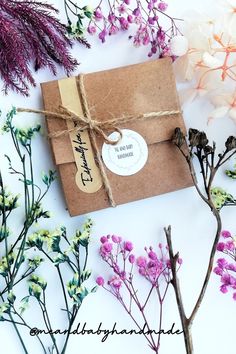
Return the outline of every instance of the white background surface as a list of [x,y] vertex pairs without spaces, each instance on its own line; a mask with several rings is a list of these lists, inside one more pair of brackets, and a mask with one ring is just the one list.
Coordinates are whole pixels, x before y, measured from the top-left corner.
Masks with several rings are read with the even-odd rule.
[[[199,199],[193,187],[178,192],[120,206],[114,209],[108,209],[90,214],[95,223],[90,250],[90,267],[94,270],[93,275],[94,279],[98,274],[109,275],[108,269],[98,257],[99,237],[105,234],[117,234],[134,242],[137,255],[143,254],[143,246],[157,246],[159,242],[165,242],[163,228],[171,223],[173,230],[173,241],[175,249],[179,250],[184,261],[180,274],[180,279],[187,312],[191,309],[200,289],[206,269],[209,252],[215,232],[215,222],[210,212]],[[193,332],[195,354],[235,354],[235,330],[236,304],[229,295],[222,295],[219,291],[219,279],[213,274],[205,299],[194,323]],[[97,71],[139,62],[146,60],[146,49],[134,49],[126,34],[121,34],[107,41],[103,46],[95,39],[91,39],[93,47],[88,51],[77,44],[72,52],[81,63],[77,73]],[[101,288],[96,294],[88,297],[80,312],[79,321],[88,323],[88,327],[95,329],[101,321],[104,328],[111,328],[116,321],[118,328],[135,328],[132,322],[117,302]],[[151,353],[144,338],[140,336],[112,336],[103,344],[98,336],[74,336],[69,343],[68,354],[84,353],[89,354],[119,354],[130,350],[137,354]],[[236,127],[228,118],[216,121],[207,127],[207,115],[211,107],[207,101],[201,100],[184,109],[184,116],[187,127],[202,128],[223,150],[223,144],[228,135],[236,133]],[[66,210],[59,182],[56,180],[44,203],[53,213],[53,219],[45,222],[41,227],[55,227],[62,224],[67,226],[69,235],[84,222],[84,216],[70,218]],[[30,98],[26,99],[11,93],[6,98],[1,93],[0,104],[2,111],[6,112],[11,105],[42,108],[40,88],[31,89]],[[180,17],[187,9],[201,9],[212,12],[215,2],[208,0],[195,1],[191,0],[172,0],[168,12]],[[0,334],[1,354],[21,354],[22,352],[11,325],[1,324]],[[39,173],[53,167],[49,147],[45,138],[40,138],[34,146],[36,171]],[[182,336],[163,336],[160,354],[185,353]],[[165,305],[165,315],[163,327],[168,329],[173,322],[180,328],[174,295],[171,290]],[[13,157],[14,151],[8,136],[0,136],[0,161],[7,183],[12,187],[15,179],[7,175],[7,164],[3,158],[4,152]],[[223,228],[236,232],[234,207],[222,211]],[[58,298],[58,290],[48,269],[44,266],[40,271],[49,281],[49,289],[51,293],[51,308],[55,307],[55,302]],[[228,189],[232,194],[236,194],[236,183],[227,179],[222,171],[218,176],[217,184]],[[28,335],[27,341],[30,354],[40,354],[41,350],[36,341]],[[63,316],[58,307],[52,311],[56,328],[63,328]],[[38,121],[39,117],[22,116],[17,119],[17,124],[24,126],[30,125],[34,119]],[[52,75],[44,70],[35,75],[37,83],[53,79]],[[31,326],[39,326],[40,322],[36,311],[31,308]],[[64,77],[64,73],[58,69],[57,79]],[[62,8],[62,2],[54,0],[55,5]],[[155,320],[155,310],[150,316]],[[16,225],[21,219],[15,219]]]

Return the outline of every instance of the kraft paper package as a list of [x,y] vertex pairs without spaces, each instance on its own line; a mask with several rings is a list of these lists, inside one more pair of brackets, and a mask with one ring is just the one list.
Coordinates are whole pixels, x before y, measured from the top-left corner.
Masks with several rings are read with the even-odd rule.
[[[79,124],[50,116],[45,116],[54,159],[58,169],[68,209],[71,216],[80,215],[93,211],[109,207],[112,203],[108,191],[112,194],[113,206],[173,191],[192,186],[192,181],[186,162],[177,149],[170,140],[176,127],[180,127],[185,132],[185,127],[180,109],[171,59],[166,58],[154,61],[98,72],[83,75],[83,96],[79,82],[79,77],[73,77],[41,84],[44,106],[45,110],[56,113],[61,106],[79,116],[84,116],[84,95],[91,120],[102,123],[108,121],[115,122],[105,133],[109,138],[112,133],[120,137],[119,133],[112,131],[119,130],[126,135],[115,145],[107,144],[104,140],[104,136],[91,128],[78,130]],[[169,114],[153,116],[153,113],[170,112]],[[97,151],[94,151],[94,139],[96,147]],[[153,117],[147,118],[151,112]],[[66,135],[65,130],[71,131]],[[58,134],[57,138],[52,134]]]

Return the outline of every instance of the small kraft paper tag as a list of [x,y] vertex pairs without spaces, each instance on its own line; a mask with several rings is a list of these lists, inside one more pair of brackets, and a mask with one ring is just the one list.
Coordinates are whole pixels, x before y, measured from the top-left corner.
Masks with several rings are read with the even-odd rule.
[[[142,136],[136,132],[128,129],[122,129],[122,138],[119,143],[115,145],[111,145],[104,143],[102,149],[102,156],[104,163],[109,170],[114,173],[121,176],[128,176],[132,175],[136,173],[142,169],[146,163],[148,158],[148,147],[146,142]],[[119,136],[119,132],[113,132],[108,138],[115,141]]]
[[[76,179],[76,183],[79,189],[84,192],[88,193],[92,193],[96,192],[101,188],[103,184],[101,176],[100,171],[95,162],[92,147],[87,129],[83,131],[73,131],[69,134],[73,150],[73,152],[77,169]],[[61,93],[62,105],[75,113],[79,115],[83,115],[83,112],[77,88],[76,78],[72,77],[72,78],[60,80],[58,81],[60,93]],[[73,122],[67,121],[68,130],[69,129],[73,128],[74,124]]]

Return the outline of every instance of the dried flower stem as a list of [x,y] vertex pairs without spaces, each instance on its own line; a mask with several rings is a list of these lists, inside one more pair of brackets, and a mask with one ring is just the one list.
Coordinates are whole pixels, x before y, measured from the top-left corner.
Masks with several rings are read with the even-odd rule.
[[172,284],[174,289],[178,308],[179,313],[184,334],[184,338],[186,351],[187,354],[193,353],[193,348],[191,332],[191,327],[187,318],[184,307],[182,297],[179,281],[177,274],[177,268],[176,266],[178,257],[178,253],[174,254],[173,249],[171,234],[171,226],[168,226],[170,227],[164,229],[169,249],[170,263],[171,264],[172,276],[171,284]]
[[4,83],[3,89],[6,93],[10,90],[13,90],[24,95],[29,95],[29,86],[35,86],[36,84],[32,74],[31,65],[33,64],[35,71],[44,68],[48,68],[52,73],[56,74],[56,63],[64,68],[66,73],[69,74],[74,70],[78,63],[70,54],[68,49],[72,46],[72,41],[68,38],[66,26],[59,21],[54,15],[58,13],[57,9],[47,3],[38,1],[4,0],[0,0],[0,77]]
[[[151,0],[142,1],[138,0],[134,1],[126,0],[112,0],[106,1],[102,0],[98,0],[93,10],[90,6],[79,7],[75,1],[71,0],[64,0],[65,10],[68,23],[67,29],[69,34],[82,42],[86,41],[83,37],[86,31],[91,35],[97,34],[100,41],[104,43],[107,39],[121,32],[127,32],[127,38],[131,40],[135,47],[146,46],[149,48],[148,53],[149,58],[154,55],[161,57],[171,56],[175,60],[175,55],[171,52],[170,41],[174,36],[181,35],[181,32],[177,25],[178,19],[171,16],[167,13],[168,4],[162,0],[155,1]],[[128,31],[132,28],[134,32]]]
[[217,247],[217,251],[223,253],[224,257],[218,258],[216,264],[217,264],[213,271],[216,275],[220,276],[220,285],[221,283],[220,289],[221,293],[225,294],[229,292],[230,289],[234,292],[232,297],[235,302],[236,300],[236,279],[235,275],[236,269],[236,252],[235,237],[229,231],[225,230],[221,232],[222,241],[218,243]]
[[[45,230],[39,230],[30,235],[33,224],[42,218],[50,217],[49,212],[44,210],[41,205],[42,200],[48,191],[55,177],[55,173],[51,171],[47,174],[43,174],[41,182],[46,186],[43,192],[34,179],[34,169],[32,157],[32,137],[39,131],[40,127],[25,129],[16,128],[12,121],[16,113],[14,108],[7,115],[3,131],[10,133],[21,166],[19,170],[13,167],[11,160],[7,155],[9,166],[9,172],[20,177],[19,179],[23,186],[24,193],[23,202],[23,227],[19,234],[10,235],[8,218],[18,206],[17,203],[19,196],[15,196],[4,187],[2,176],[0,170],[0,244],[4,242],[3,253],[0,258],[0,276],[2,283],[0,290],[0,324],[7,322],[12,324],[18,337],[24,353],[29,354],[27,347],[19,327],[24,327],[31,331],[36,329],[33,335],[38,339],[44,354],[52,353],[65,354],[71,333],[71,329],[76,319],[84,298],[89,294],[96,291],[96,286],[90,290],[86,288],[84,283],[91,276],[91,271],[87,269],[88,253],[88,247],[92,223],[89,218],[84,225],[82,231],[77,230],[75,236],[69,241],[66,234],[66,228],[62,226],[52,232]],[[46,259],[56,272],[62,289],[62,300],[64,299],[64,309],[67,320],[67,329],[64,342],[60,348],[53,330],[50,309],[47,304],[46,293],[47,281],[36,274],[40,265]],[[27,308],[30,301],[36,302],[35,310],[39,308],[45,327],[51,341],[51,348],[41,340],[42,331],[37,331],[36,324],[31,325],[25,321],[23,313]],[[19,310],[15,302],[18,294],[16,285],[26,281],[28,283],[26,296],[20,300]],[[68,267],[72,276],[68,279],[64,278],[69,276],[61,271],[61,267]],[[32,250],[39,252],[36,256]]]
[[[174,288],[179,313],[184,333],[185,346],[187,354],[193,354],[194,351],[193,346],[191,330],[194,320],[204,298],[213,267],[214,259],[222,228],[222,223],[220,214],[220,210],[223,206],[232,205],[236,205],[229,197],[231,195],[227,195],[227,197],[220,206],[214,201],[212,194],[212,185],[216,174],[219,168],[234,155],[236,154],[236,137],[229,137],[225,144],[226,145],[226,149],[223,153],[218,155],[218,160],[215,164],[215,155],[216,147],[214,143],[212,147],[208,145],[208,140],[205,133],[192,129],[189,132],[189,151],[182,147],[187,145],[187,142],[182,132],[177,128],[173,137],[173,141],[185,158],[188,164],[194,185],[200,197],[210,208],[216,220],[217,227],[215,236],[211,250],[209,261],[204,280],[198,297],[189,317],[187,317],[185,311],[181,293],[181,289],[177,275],[176,264],[178,257],[178,253],[174,255],[171,236],[171,227],[166,228],[164,229],[169,249],[169,253],[172,272],[172,278],[171,282]],[[202,192],[197,182],[194,168],[192,162],[193,155],[197,157],[199,163],[204,184],[204,191]],[[227,198],[231,200],[229,202]]]
[[[113,276],[107,282],[106,287],[104,278],[100,276],[97,279],[97,284],[101,286],[116,298],[133,321],[146,340],[148,345],[155,354],[159,353],[160,347],[161,335],[163,331],[162,327],[163,319],[163,307],[165,298],[168,291],[171,279],[171,272],[169,260],[166,256],[168,251],[164,253],[162,249],[162,245],[159,245],[159,255],[150,247],[149,249],[145,247],[146,257],[141,256],[136,259],[135,255],[132,253],[133,247],[132,243],[129,241],[122,242],[122,237],[114,235],[101,236],[100,254],[102,259],[113,271]],[[153,300],[157,302],[159,311],[158,316],[158,321],[157,330],[152,329],[149,321],[148,310],[148,306]],[[143,300],[139,293],[135,281],[135,262],[139,273],[148,283],[148,290]],[[138,309],[139,315],[134,312],[134,308]],[[177,261],[180,267],[181,261],[178,257]]]
[[[14,239],[13,246],[9,241],[9,218],[18,205],[17,204],[19,196],[15,196],[8,192],[4,185],[3,179],[0,170],[0,209],[1,231],[1,242],[4,241],[4,255],[0,260],[0,275],[4,278],[5,286],[0,288],[1,305],[0,316],[0,321],[5,321],[3,314],[7,313],[9,317],[8,322],[12,323],[25,353],[28,354],[28,352],[18,328],[18,324],[28,327],[14,307],[14,298],[13,291],[18,284],[32,274],[33,270],[29,267],[21,274],[22,264],[24,263],[26,239],[31,226],[41,218],[49,217],[48,212],[43,210],[41,206],[42,200],[48,191],[53,180],[53,177],[43,193],[39,187],[35,184],[33,172],[32,159],[32,151],[31,149],[32,139],[35,133],[39,132],[40,126],[25,130],[17,129],[12,122],[16,112],[14,108],[7,115],[6,123],[3,130],[10,133],[14,147],[16,151],[16,155],[19,159],[22,167],[22,171],[16,170],[12,165],[11,159],[7,156],[9,164],[9,173],[20,176],[19,180],[23,183],[24,197],[23,207],[24,211],[23,227],[19,234]],[[37,335],[44,352],[46,354],[46,349]],[[20,322],[15,321],[14,316],[20,317]]]

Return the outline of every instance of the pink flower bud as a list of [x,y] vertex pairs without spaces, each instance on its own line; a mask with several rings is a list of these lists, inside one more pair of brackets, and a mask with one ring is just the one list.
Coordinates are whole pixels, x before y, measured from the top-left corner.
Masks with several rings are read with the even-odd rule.
[[151,251],[148,253],[148,257],[152,260],[156,260],[157,258],[157,256],[155,252]]
[[222,269],[226,268],[228,264],[228,262],[223,258],[221,258],[217,260],[217,264],[219,268],[220,267]]
[[227,241],[225,245],[225,247],[228,251],[232,251],[232,253],[235,249],[235,246],[234,241],[230,240],[231,241]]
[[138,7],[133,10],[133,15],[136,17],[140,16],[141,14],[140,8]]
[[177,261],[178,264],[181,265],[183,264],[183,259],[182,258],[178,258]]
[[148,2],[148,8],[149,10],[153,10],[154,6],[154,2],[151,0]]
[[223,270],[220,268],[219,267],[215,267],[213,271],[214,273],[221,276],[223,274]]
[[103,44],[105,42],[105,38],[107,34],[107,32],[105,28],[99,33],[98,38],[99,36],[99,38],[102,42]]
[[123,240],[122,239],[120,236],[112,235],[112,241],[115,243],[119,243]]
[[227,271],[228,270],[230,270],[236,272],[236,264],[230,263],[226,266]]
[[140,269],[139,267],[139,271],[140,275],[145,276],[146,275],[146,271],[145,268],[141,267]]
[[166,259],[166,264],[167,268],[171,269],[171,263],[169,259],[167,261]]
[[143,41],[143,45],[148,45],[150,42],[150,38],[148,33],[146,33],[144,37],[142,43]]
[[98,21],[102,19],[103,17],[103,15],[100,8],[97,8],[94,12],[95,19]]
[[127,17],[127,21],[130,23],[133,23],[133,19],[132,15],[128,15]]
[[158,9],[163,12],[165,12],[167,10],[168,6],[168,4],[164,2],[160,2],[158,5]]
[[[156,54],[157,50],[157,47],[152,47],[151,50],[152,54]],[[163,245],[159,244],[159,248],[162,248],[162,246]]]
[[118,7],[118,11],[121,15],[122,14],[126,12],[126,8],[124,4],[122,4]]
[[108,240],[106,236],[103,236],[100,238],[100,242],[103,243],[107,242]]
[[128,241],[127,240],[124,244],[124,249],[129,252],[131,252],[133,250],[133,246],[132,242]]
[[160,28],[157,32],[157,39],[159,44],[160,44],[164,42],[166,37],[165,32],[161,29]]
[[111,12],[108,16],[108,20],[111,24],[112,23],[114,22],[116,18],[114,14],[112,13]]
[[96,27],[91,25],[89,27],[88,25],[87,32],[92,35],[96,33]]
[[119,290],[122,284],[122,283],[121,279],[117,276],[113,276],[108,282],[108,286],[109,285]]
[[128,258],[129,262],[132,264],[134,264],[135,260],[135,256],[132,254],[130,254]]
[[122,30],[127,30],[129,27],[129,23],[124,17],[120,17],[119,20],[121,27]]
[[147,259],[145,257],[141,256],[139,257],[138,257],[136,262],[138,267],[145,267],[147,263]]
[[109,253],[111,252],[113,247],[111,243],[109,242],[107,242],[103,244],[102,248],[104,252]]
[[228,292],[228,289],[226,285],[222,285],[220,288],[220,291],[225,294],[226,293]]
[[148,17],[148,22],[150,25],[154,25],[155,23],[154,18],[152,17]]
[[221,242],[217,244],[217,250],[221,252],[223,252],[225,248],[225,244],[222,242]]
[[226,230],[224,230],[221,232],[221,236],[225,238],[227,238],[232,237],[230,232]]
[[102,276],[98,276],[96,280],[97,285],[102,286],[103,286],[105,282],[103,277]]

